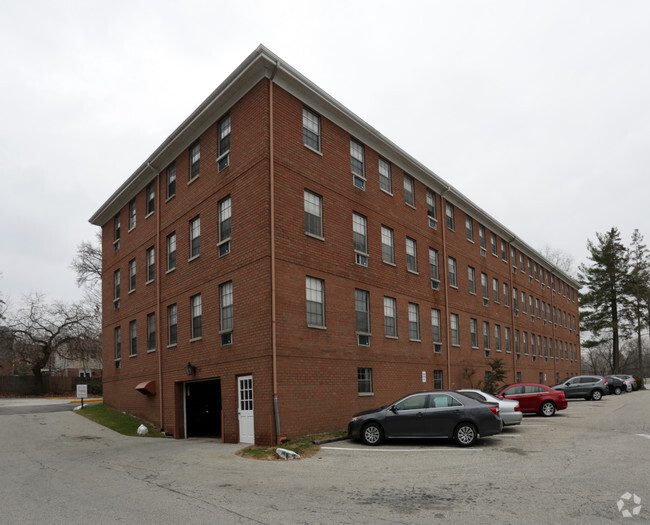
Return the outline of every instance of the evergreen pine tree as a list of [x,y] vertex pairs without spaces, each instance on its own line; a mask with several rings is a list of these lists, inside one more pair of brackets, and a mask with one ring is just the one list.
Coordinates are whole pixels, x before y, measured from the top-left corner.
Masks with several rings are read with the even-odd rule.
[[629,250],[630,275],[626,292],[629,296],[625,313],[628,320],[636,336],[638,357],[639,375],[642,379],[645,377],[643,359],[642,334],[643,329],[648,326],[647,309],[650,302],[650,255],[647,248],[643,242],[643,235],[636,229],[633,234],[631,246]]
[[592,337],[582,345],[587,348],[596,346],[611,338],[612,350],[612,371],[617,374],[620,363],[620,346],[619,339],[626,326],[621,321],[621,312],[625,309],[629,275],[629,258],[627,248],[622,244],[620,234],[617,228],[613,228],[605,234],[596,233],[598,244],[588,241],[588,245],[590,265],[581,264],[579,270],[579,279],[582,287],[588,290],[580,295],[581,317],[581,329],[591,333]]

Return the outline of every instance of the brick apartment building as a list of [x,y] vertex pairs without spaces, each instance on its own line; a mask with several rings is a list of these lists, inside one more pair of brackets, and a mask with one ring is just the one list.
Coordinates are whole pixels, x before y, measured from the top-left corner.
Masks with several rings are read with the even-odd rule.
[[508,371],[507,381],[555,382],[580,372],[577,283],[467,198],[261,45],[167,138],[89,220],[103,229],[103,324],[104,400],[108,405],[155,422],[177,438],[214,434],[229,442],[274,443],[280,438],[345,428],[351,413],[388,403],[409,391],[475,386],[485,378],[491,358],[502,358]]

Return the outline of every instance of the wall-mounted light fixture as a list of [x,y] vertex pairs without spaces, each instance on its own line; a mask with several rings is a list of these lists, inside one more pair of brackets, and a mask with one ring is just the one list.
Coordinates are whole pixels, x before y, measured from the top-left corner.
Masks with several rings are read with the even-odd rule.
[[188,361],[187,366],[186,364],[185,370],[188,376],[192,376],[196,374],[196,367],[194,366]]

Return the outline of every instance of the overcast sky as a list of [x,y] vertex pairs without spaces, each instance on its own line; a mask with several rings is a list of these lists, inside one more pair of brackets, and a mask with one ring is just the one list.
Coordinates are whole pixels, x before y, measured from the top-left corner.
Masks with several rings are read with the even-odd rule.
[[617,226],[626,244],[637,227],[650,245],[650,1],[380,1],[185,1],[0,0],[0,177],[0,294],[14,304],[31,291],[45,293],[50,300],[74,301],[82,297],[69,266],[81,241],[92,240],[97,229],[87,220],[186,117],[261,43],[476,203],[538,251],[548,245],[574,256],[574,268],[587,257],[586,240]]

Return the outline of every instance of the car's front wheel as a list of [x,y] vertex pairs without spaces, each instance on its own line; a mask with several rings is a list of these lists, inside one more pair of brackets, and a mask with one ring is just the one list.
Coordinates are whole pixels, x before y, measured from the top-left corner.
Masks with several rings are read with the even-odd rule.
[[541,415],[542,415],[546,417],[550,417],[554,415],[556,411],[556,407],[554,403],[550,401],[546,401],[541,404],[540,411]]
[[594,390],[591,395],[591,399],[595,401],[598,401],[602,399],[602,392],[599,390]]
[[620,395],[622,391],[620,387],[615,387],[614,392],[615,395]]
[[478,435],[476,428],[470,423],[462,423],[454,430],[454,439],[457,444],[462,447],[467,447],[471,446],[477,441]]
[[382,427],[376,423],[369,423],[362,428],[361,437],[364,444],[371,446],[379,445],[383,440],[384,436]]

